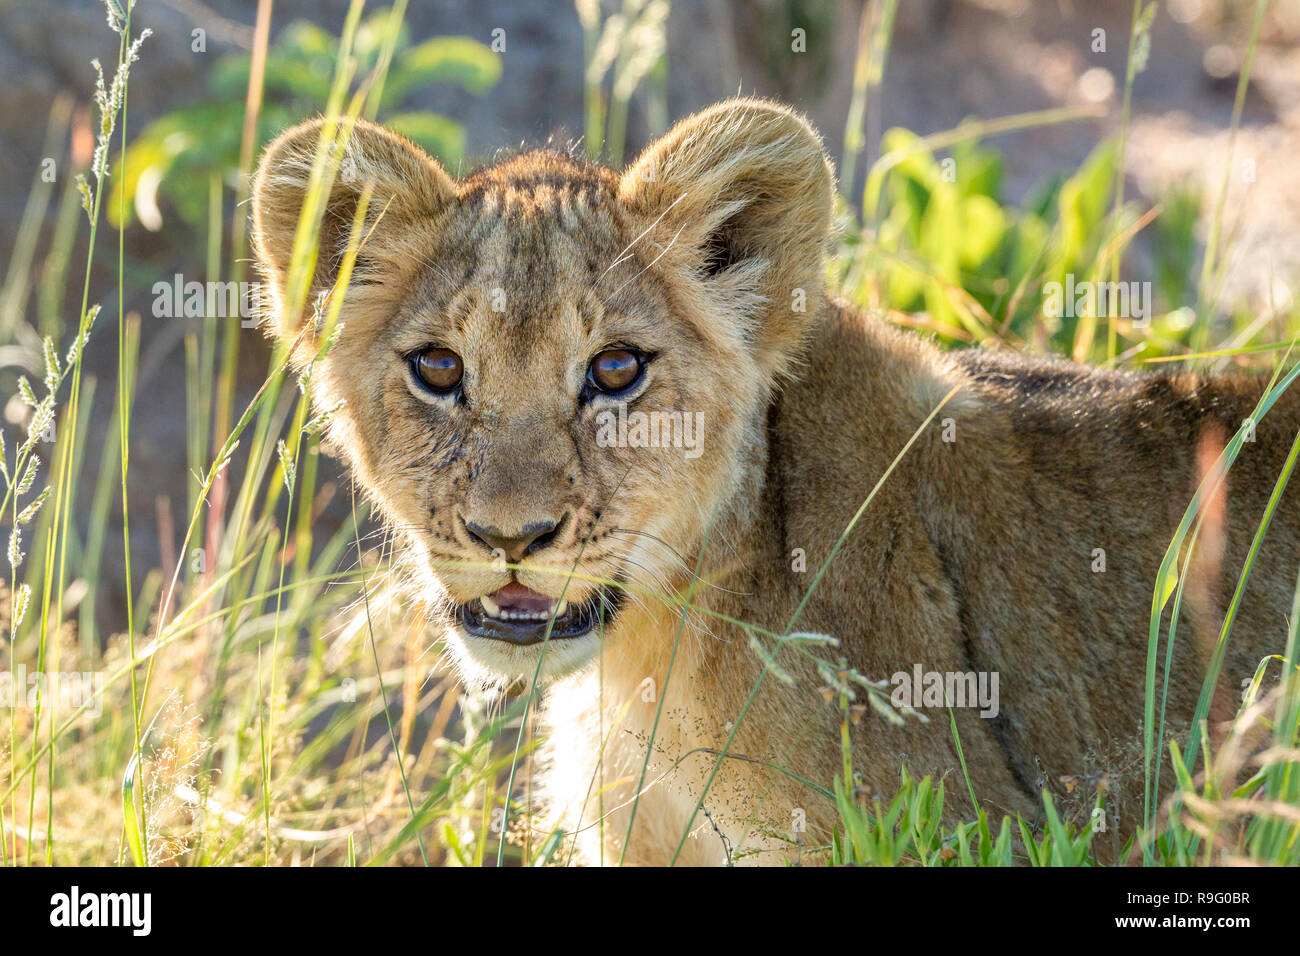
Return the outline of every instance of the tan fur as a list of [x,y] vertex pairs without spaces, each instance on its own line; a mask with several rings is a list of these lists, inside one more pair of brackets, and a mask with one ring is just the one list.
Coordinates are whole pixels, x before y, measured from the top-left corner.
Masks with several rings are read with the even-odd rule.
[[[547,685],[545,798],[590,862],[618,861],[656,710],[663,708],[626,861],[665,864],[689,828],[679,863],[782,862],[827,841],[836,818],[832,802],[791,775],[828,787],[841,768],[838,709],[817,692],[822,680],[803,654],[781,653],[793,683],[766,676],[718,773],[695,820],[691,810],[763,666],[746,633],[724,617],[781,633],[833,545],[875,483],[940,399],[958,391],[880,490],[802,612],[795,628],[836,636],[839,648],[818,651],[875,680],[911,670],[999,673],[1001,714],[990,721],[965,708],[953,712],[976,797],[994,808],[1034,816],[1043,787],[1074,813],[1089,812],[1093,780],[1108,772],[1113,831],[1128,833],[1140,812],[1140,734],[1150,601],[1158,564],[1205,464],[1250,413],[1263,387],[1257,380],[1145,376],[981,351],[945,353],[823,294],[834,179],[816,135],[798,114],[765,100],[731,100],[684,120],[621,175],[553,152],[528,152],[455,181],[408,142],[358,122],[347,146],[354,174],[335,180],[313,290],[329,288],[363,183],[375,188],[369,219],[388,208],[361,254],[343,309],[344,333],[312,378],[322,408],[343,400],[331,437],[407,544],[431,606],[470,601],[510,581],[463,529],[465,518],[516,529],[539,517],[567,516],[551,548],[523,562],[517,578],[535,590],[576,599],[593,592],[592,577],[622,580],[631,595],[606,635],[518,649],[443,626],[447,645],[468,680],[500,687],[540,672]],[[1172,725],[1189,720],[1223,610],[1300,418],[1300,400],[1287,394],[1260,424],[1229,476],[1218,560],[1202,562],[1185,606],[1169,700]],[[655,353],[646,388],[629,407],[703,413],[703,454],[689,459],[680,449],[597,447],[593,406],[578,403],[585,368],[595,351],[618,341]],[[1230,644],[1212,717],[1231,716],[1238,684],[1265,654],[1280,651],[1300,552],[1296,496],[1286,494],[1260,555]],[[888,799],[902,768],[947,779],[949,816],[971,815],[946,710],[895,727],[869,712],[852,730],[859,785]],[[289,130],[264,155],[253,194],[258,256],[280,302],[271,327],[291,341],[303,321],[282,307],[285,272],[320,123]],[[464,357],[466,402],[439,406],[412,392],[401,355],[435,343]],[[653,595],[687,593],[698,560],[702,579],[689,614]],[[796,548],[806,553],[806,572],[792,570]],[[1093,571],[1096,548],[1105,549],[1106,571]],[[803,813],[809,832],[791,833]]]

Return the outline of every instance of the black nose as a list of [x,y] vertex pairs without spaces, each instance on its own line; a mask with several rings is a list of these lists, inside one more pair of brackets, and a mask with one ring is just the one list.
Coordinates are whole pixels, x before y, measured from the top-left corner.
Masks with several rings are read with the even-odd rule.
[[495,528],[490,528],[468,521],[464,521],[465,528],[472,536],[486,545],[495,552],[499,550],[503,553],[508,561],[516,562],[525,556],[545,548],[554,540],[559,521],[542,521],[531,523],[525,526],[516,534],[510,534]]

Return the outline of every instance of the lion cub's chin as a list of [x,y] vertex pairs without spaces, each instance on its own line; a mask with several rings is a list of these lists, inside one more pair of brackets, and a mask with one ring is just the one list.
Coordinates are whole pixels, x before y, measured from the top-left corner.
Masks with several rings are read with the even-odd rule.
[[502,690],[512,693],[526,692],[535,680],[540,685],[549,684],[582,669],[593,661],[600,651],[602,638],[594,632],[575,637],[553,639],[544,643],[525,645],[515,645],[470,633],[461,626],[456,625],[449,628],[445,636],[445,644],[465,684],[485,689]]

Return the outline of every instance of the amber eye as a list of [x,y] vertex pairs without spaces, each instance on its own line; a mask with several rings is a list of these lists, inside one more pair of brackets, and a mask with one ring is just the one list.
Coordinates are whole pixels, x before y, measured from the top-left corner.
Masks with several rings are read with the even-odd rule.
[[645,359],[643,355],[633,350],[622,348],[612,348],[601,352],[593,359],[589,367],[587,378],[592,387],[601,392],[613,395],[626,391],[638,382],[643,374]]
[[444,348],[434,348],[412,355],[409,359],[412,371],[418,381],[432,391],[439,394],[449,393],[459,385],[463,376],[463,361],[456,353]]

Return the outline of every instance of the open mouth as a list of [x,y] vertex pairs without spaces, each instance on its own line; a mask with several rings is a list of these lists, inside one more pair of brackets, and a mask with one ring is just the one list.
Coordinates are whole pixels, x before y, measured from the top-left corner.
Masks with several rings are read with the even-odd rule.
[[536,592],[516,582],[512,582],[501,589],[459,606],[460,621],[469,633],[522,646],[538,643],[548,639],[566,639],[584,636],[599,626],[608,627],[616,612],[622,597],[622,589],[605,587],[583,602],[568,602]]

